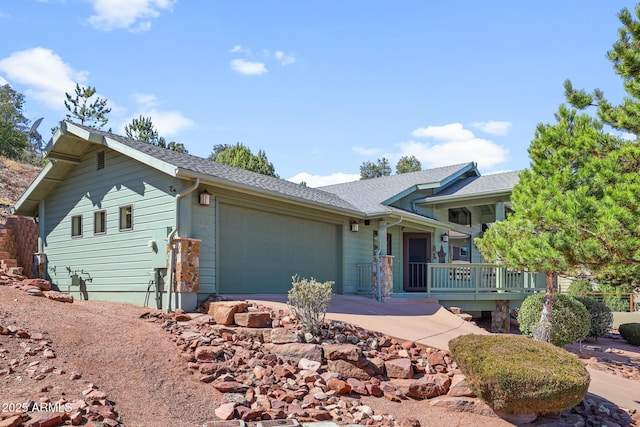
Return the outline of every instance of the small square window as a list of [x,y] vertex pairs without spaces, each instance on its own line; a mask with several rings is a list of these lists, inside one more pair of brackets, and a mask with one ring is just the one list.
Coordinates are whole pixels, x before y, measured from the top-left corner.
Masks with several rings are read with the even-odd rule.
[[82,217],[81,215],[71,216],[71,236],[74,237],[82,237]]
[[94,234],[102,234],[106,233],[106,211],[96,211],[98,212],[94,212]]
[[132,220],[133,212],[133,208],[131,204],[126,206],[120,207],[119,214],[119,227],[120,231],[131,230],[133,229],[133,224]]

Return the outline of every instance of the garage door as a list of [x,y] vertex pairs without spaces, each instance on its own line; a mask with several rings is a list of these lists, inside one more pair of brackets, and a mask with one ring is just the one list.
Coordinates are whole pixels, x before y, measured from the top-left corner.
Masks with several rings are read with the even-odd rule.
[[219,215],[219,293],[287,293],[291,286],[291,277],[296,274],[302,277],[314,277],[321,282],[329,280],[337,282],[338,276],[338,227],[335,225],[288,216],[227,205],[221,205]]

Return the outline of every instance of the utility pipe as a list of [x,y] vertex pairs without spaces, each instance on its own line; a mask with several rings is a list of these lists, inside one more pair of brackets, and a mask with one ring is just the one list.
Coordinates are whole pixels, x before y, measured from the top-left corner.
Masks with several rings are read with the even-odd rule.
[[382,302],[382,294],[381,285],[379,264],[381,251],[383,246],[383,233],[384,235],[384,244],[386,248],[386,229],[393,226],[400,224],[403,220],[402,214],[399,219],[389,224],[388,224],[383,221],[379,222],[378,233],[378,250],[376,256],[376,270],[377,298],[378,302]]
[[179,228],[180,220],[180,208],[179,204],[181,198],[197,189],[200,183],[200,178],[196,178],[195,183],[191,186],[184,190],[175,197],[175,226],[169,234],[167,238],[167,243],[169,246],[169,272],[168,270],[169,283],[167,307],[167,313],[171,312],[171,291],[173,286],[175,273],[174,269],[175,255],[173,239]]

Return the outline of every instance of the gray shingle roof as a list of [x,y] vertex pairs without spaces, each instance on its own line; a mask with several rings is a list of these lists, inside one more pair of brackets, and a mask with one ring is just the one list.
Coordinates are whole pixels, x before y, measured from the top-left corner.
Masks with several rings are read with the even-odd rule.
[[181,169],[210,177],[217,181],[224,181],[269,193],[273,193],[283,196],[300,199],[334,208],[349,210],[358,212],[357,208],[335,194],[317,189],[308,187],[278,178],[272,177],[219,163],[185,153],[181,153],[107,132],[91,128],[74,123],[74,125],[93,133],[101,135]]
[[394,175],[320,187],[322,190],[336,194],[367,214],[389,212],[397,210],[381,203],[417,185],[426,184],[437,184],[464,169],[471,167],[474,163],[465,163],[414,172]]
[[519,180],[519,171],[511,171],[507,172],[466,178],[458,181],[432,196],[425,197],[424,201],[428,202],[431,199],[437,198],[439,201],[443,198],[456,198],[511,191]]

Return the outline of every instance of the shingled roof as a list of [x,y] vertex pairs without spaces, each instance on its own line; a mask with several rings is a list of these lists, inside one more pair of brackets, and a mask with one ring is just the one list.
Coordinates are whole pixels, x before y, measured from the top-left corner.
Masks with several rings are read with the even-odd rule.
[[263,192],[307,201],[335,208],[357,212],[357,208],[335,194],[277,178],[230,166],[207,159],[167,149],[104,131],[91,128],[74,123],[73,125],[90,132],[118,142],[128,147],[171,165],[186,175],[199,175],[203,179],[210,179],[220,182],[224,182]]
[[431,201],[437,201],[439,202],[449,200],[467,198],[475,196],[489,195],[493,195],[501,193],[510,193],[515,185],[519,182],[519,171],[511,171],[509,172],[499,173],[467,178],[458,181],[431,196],[425,197],[422,201],[427,203]]
[[336,194],[360,210],[370,215],[398,210],[383,203],[401,193],[421,185],[431,185],[435,187],[449,178],[467,171],[476,170],[473,162],[454,165],[435,168],[414,172],[381,177],[321,187],[322,190]]

